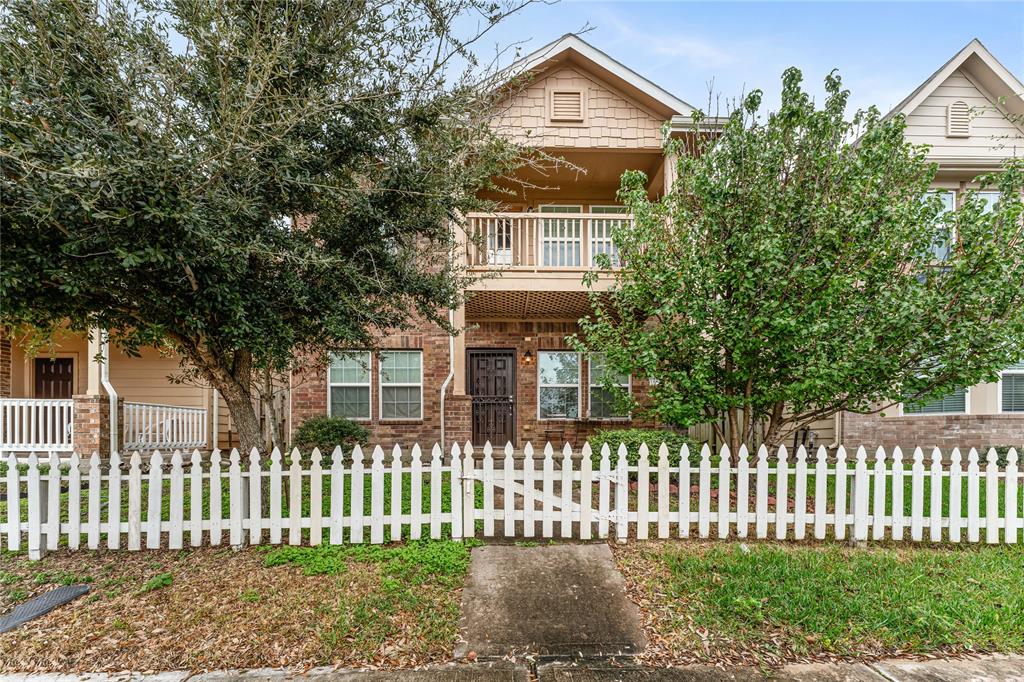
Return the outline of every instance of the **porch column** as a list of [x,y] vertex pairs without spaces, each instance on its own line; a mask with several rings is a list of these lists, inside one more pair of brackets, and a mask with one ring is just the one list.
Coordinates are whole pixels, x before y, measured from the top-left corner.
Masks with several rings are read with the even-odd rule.
[[13,353],[10,339],[3,335],[0,335],[0,397],[12,397],[13,361]]
[[[102,387],[102,364],[99,359],[102,354],[102,331],[92,329],[87,348],[87,381],[85,393],[73,396],[72,442],[74,450],[83,458],[87,458],[95,451],[102,458],[110,457],[111,452],[110,434],[111,424],[111,400]],[[117,412],[114,416],[117,424],[123,424],[123,400],[119,399],[117,403]]]
[[465,309],[464,304],[455,309],[454,320],[454,326],[460,332],[454,337],[453,364],[454,371],[453,384],[453,395],[460,396],[466,394],[466,377],[465,373],[466,355],[466,338]]

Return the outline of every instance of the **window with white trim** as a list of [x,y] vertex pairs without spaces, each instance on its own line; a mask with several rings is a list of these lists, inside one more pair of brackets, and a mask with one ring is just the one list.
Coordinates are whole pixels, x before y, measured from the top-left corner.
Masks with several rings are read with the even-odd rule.
[[569,351],[539,351],[538,356],[538,415],[540,419],[577,419],[579,415],[580,389],[580,359],[577,353]]
[[379,354],[380,362],[380,419],[422,419],[422,351],[383,351]]
[[943,414],[966,414],[967,402],[967,388],[961,388],[944,397],[925,402],[913,403],[904,403],[903,408],[903,414],[910,415]]
[[348,352],[331,354],[328,379],[329,387],[329,415],[335,417],[343,417],[355,420],[371,420],[371,354],[367,352]]
[[606,379],[610,378],[612,385],[626,395],[630,395],[631,389],[630,376],[608,367],[603,354],[595,354],[590,357],[589,364],[589,414],[591,418],[600,419],[629,419],[629,413],[619,409],[619,392],[609,388],[606,384]]
[[980,191],[976,192],[976,196],[984,201],[984,206],[983,213],[990,213],[994,211],[996,205],[999,201],[1000,197],[1000,191],[991,191],[987,190],[985,191]]
[[1000,378],[1000,400],[1001,412],[1010,413],[1024,413],[1024,362],[1020,362],[1009,367],[1002,372]]
[[[954,244],[956,240],[956,235],[951,225],[946,231],[946,235],[944,239],[938,240],[932,245],[931,250],[932,257],[937,261],[944,261],[949,259]],[[946,214],[952,212],[955,208],[955,192],[951,190],[938,190],[928,192],[926,196],[939,196],[943,206],[940,218]]]

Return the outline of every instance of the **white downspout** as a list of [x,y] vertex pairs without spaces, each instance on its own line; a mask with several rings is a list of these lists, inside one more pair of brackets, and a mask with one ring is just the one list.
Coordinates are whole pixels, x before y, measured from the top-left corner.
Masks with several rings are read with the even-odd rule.
[[110,453],[112,454],[119,451],[118,444],[119,440],[118,399],[118,395],[110,381],[110,361],[109,340],[104,330],[99,332],[102,337],[101,347],[103,360],[101,368],[100,379],[102,386],[109,396]]
[[[445,397],[447,388],[453,379],[455,374],[455,338],[454,333],[449,333],[449,372],[442,384],[440,390],[440,444],[442,455],[446,452],[445,441]],[[449,320],[450,326],[454,328],[455,313],[454,309],[449,309]]]

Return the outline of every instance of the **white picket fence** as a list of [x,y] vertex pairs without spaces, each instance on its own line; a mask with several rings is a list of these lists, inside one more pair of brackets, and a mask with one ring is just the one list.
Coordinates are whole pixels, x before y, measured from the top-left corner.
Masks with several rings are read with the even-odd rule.
[[287,463],[275,449],[267,461],[255,451],[246,459],[233,450],[225,463],[218,451],[205,460],[195,451],[187,463],[179,450],[165,458],[159,451],[146,458],[134,452],[125,472],[116,454],[106,466],[94,455],[83,465],[77,453],[63,463],[54,452],[42,463],[34,454],[21,468],[13,456],[7,460],[0,528],[11,551],[26,545],[31,559],[60,546],[138,550],[189,545],[300,544],[382,543],[401,539],[487,537],[497,534],[538,538],[650,538],[689,537],[866,540],[977,542],[1016,544],[1024,526],[1018,454],[1011,449],[1002,468],[993,449],[982,464],[973,448],[965,459],[954,449],[947,465],[936,448],[927,460],[919,447],[905,463],[901,450],[877,450],[871,462],[863,447],[849,460],[843,447],[831,459],[821,447],[812,460],[802,446],[792,462],[785,446],[772,459],[762,446],[753,461],[744,446],[733,462],[726,447],[715,463],[706,444],[695,461],[684,446],[674,467],[664,444],[654,457],[643,445],[636,465],[630,465],[622,445],[614,458],[608,445],[603,446],[595,469],[588,444],[576,455],[567,444],[557,456],[549,443],[539,457],[528,443],[522,452],[455,446],[446,458],[436,444],[426,458],[417,444],[406,453],[396,445],[389,457],[377,446],[367,464],[358,446],[347,457],[337,447],[327,462],[317,449],[308,458],[293,450]]

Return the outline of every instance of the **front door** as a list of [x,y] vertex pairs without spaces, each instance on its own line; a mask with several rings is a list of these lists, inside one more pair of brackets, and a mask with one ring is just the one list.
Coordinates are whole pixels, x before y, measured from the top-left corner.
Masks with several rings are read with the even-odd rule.
[[472,442],[478,446],[488,442],[495,446],[501,447],[514,440],[515,388],[515,351],[469,350],[468,354],[469,368],[468,373],[469,391],[472,397]]
[[71,399],[73,392],[73,358],[36,358],[34,364],[35,386],[34,397],[40,399]]

